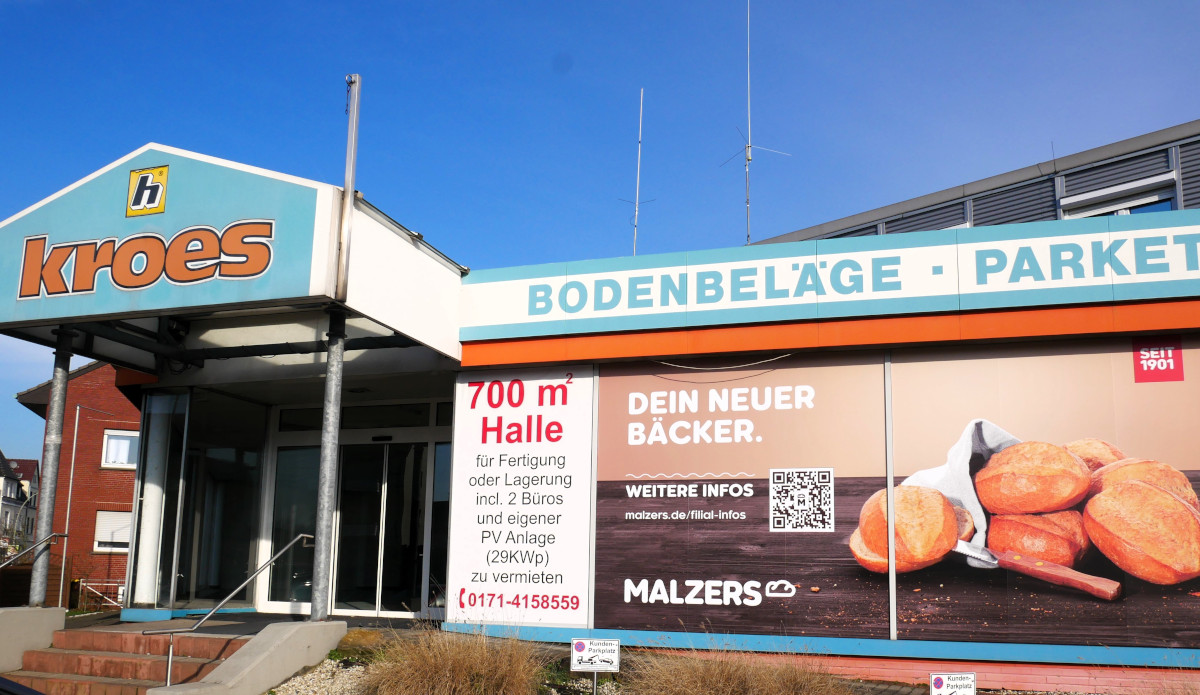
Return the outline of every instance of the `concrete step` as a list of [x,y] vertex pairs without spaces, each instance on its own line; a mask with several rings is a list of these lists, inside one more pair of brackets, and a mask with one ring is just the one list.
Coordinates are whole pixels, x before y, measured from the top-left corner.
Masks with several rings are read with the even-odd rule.
[[136,680],[65,674],[48,674],[21,670],[3,674],[5,678],[48,695],[144,695],[150,689],[163,686],[163,681]]
[[[166,682],[167,656],[131,654],[127,653],[60,649],[52,648],[41,650],[30,650],[24,654],[22,668],[24,672],[38,672],[46,674],[60,674]],[[214,669],[221,660],[175,656],[172,667],[172,683],[184,683],[198,681]]]
[[[110,630],[86,630],[61,630],[54,633],[52,646],[56,649],[113,652],[131,654],[166,655],[170,644],[170,635],[147,636],[137,632]],[[236,652],[248,639],[192,634],[175,636],[175,655],[203,659],[224,659]]]

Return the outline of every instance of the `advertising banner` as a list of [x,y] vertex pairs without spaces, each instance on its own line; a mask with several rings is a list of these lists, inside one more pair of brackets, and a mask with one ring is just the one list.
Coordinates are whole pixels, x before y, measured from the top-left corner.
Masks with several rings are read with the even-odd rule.
[[601,369],[599,400],[595,628],[887,638],[888,630],[888,591],[858,565],[845,549],[864,500],[883,485],[885,466],[882,355],[863,352],[848,358],[784,358],[744,367],[729,359],[689,363],[692,369],[660,364],[612,365]]
[[[602,367],[598,400],[595,628],[788,636],[888,638],[889,630],[885,423],[890,419],[894,460],[898,638],[916,640],[1198,648],[1200,641],[1190,627],[1200,623],[1200,463],[1194,428],[1200,420],[1200,389],[1188,379],[1200,350],[1197,337],[1184,336],[896,350],[888,354],[872,352],[782,358],[744,366],[726,358],[688,362],[689,369],[657,362]],[[1147,381],[1139,376],[1143,359],[1162,361],[1162,371],[1177,370],[1178,380]]]
[[[1193,370],[1199,346],[1193,336],[1101,340],[897,351],[893,362],[894,454],[897,478],[942,492],[954,506],[972,510],[974,528],[971,544],[1021,556],[1044,568],[1061,565],[1088,577],[1084,589],[1105,582],[1120,583],[1120,594],[1111,601],[1016,571],[997,570],[950,553],[924,568],[898,575],[899,638],[1113,646],[1200,647],[1193,625],[1200,624],[1200,510],[1196,493],[1200,470],[1194,433],[1200,418],[1200,388],[1185,376]],[[928,525],[898,509],[897,522],[910,537],[929,537]],[[1149,381],[1142,378],[1142,360],[1154,360],[1157,373],[1177,370],[1179,380]]]
[[460,374],[456,387],[447,605],[449,622],[481,624],[522,624],[587,628],[591,605],[591,583],[593,367],[586,365],[544,369]]

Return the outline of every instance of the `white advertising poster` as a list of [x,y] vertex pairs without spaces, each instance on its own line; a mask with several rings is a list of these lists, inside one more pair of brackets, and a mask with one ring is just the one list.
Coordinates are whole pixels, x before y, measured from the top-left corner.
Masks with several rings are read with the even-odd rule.
[[489,624],[533,624],[558,627],[588,627],[591,602],[592,477],[594,368],[585,366],[460,373],[456,387],[454,444],[447,605],[450,622]]

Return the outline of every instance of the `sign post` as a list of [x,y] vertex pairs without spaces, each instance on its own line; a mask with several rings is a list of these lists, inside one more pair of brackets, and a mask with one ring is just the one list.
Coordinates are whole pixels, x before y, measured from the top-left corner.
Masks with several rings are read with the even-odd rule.
[[570,667],[571,672],[591,672],[593,676],[593,695],[597,694],[598,680],[598,673],[603,672],[617,673],[620,669],[620,645],[618,639],[597,639],[577,638],[572,640]]

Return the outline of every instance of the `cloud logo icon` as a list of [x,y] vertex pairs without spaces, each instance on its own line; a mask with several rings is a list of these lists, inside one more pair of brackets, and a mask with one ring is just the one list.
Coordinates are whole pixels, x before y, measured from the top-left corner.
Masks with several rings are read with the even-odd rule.
[[785,580],[779,580],[768,582],[765,591],[767,597],[793,597],[796,593],[796,587],[791,583]]

